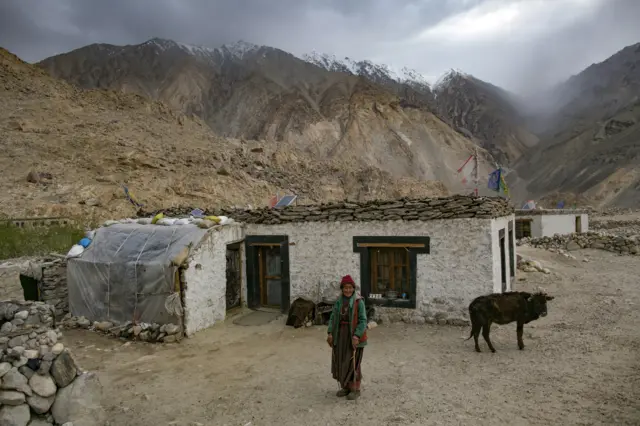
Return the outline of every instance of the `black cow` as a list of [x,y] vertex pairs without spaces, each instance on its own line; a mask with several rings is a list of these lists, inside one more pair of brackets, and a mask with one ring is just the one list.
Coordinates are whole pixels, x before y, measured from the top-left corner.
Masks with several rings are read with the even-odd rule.
[[314,302],[301,298],[297,298],[291,305],[286,323],[287,326],[292,326],[295,328],[299,328],[305,325],[309,321],[313,321],[315,317],[316,306]]
[[490,350],[496,352],[489,338],[491,323],[502,325],[517,321],[517,342],[520,350],[525,349],[522,339],[523,325],[547,315],[547,301],[553,300],[554,296],[549,296],[544,292],[540,291],[534,294],[526,292],[510,292],[485,295],[476,298],[469,304],[469,311],[472,329],[470,335],[466,340],[474,337],[476,351],[481,352],[478,343],[478,339],[481,329],[484,338]]

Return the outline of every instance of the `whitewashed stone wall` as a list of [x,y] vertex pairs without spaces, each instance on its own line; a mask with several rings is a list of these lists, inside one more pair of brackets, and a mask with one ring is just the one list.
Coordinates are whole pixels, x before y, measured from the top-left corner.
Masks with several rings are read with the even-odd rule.
[[24,300],[24,295],[19,276],[22,270],[28,265],[28,261],[21,262],[5,262],[0,265],[0,300]]
[[[329,222],[313,222],[272,225],[246,224],[246,235],[289,235],[289,247],[290,265],[291,299],[303,297],[318,301],[319,296],[346,274],[350,274],[359,285],[360,279],[360,254],[353,252],[353,236],[430,236],[430,254],[417,254],[417,309],[391,308],[378,309],[386,319],[420,323],[431,322],[458,324],[468,320],[468,303],[477,296],[492,292],[495,286],[495,265],[497,261],[493,244],[497,237],[497,221],[490,219],[446,219],[445,220],[413,221]],[[246,301],[246,282],[243,288]]]
[[581,217],[581,232],[588,232],[589,226],[588,214],[583,213],[579,214],[541,214],[528,216],[519,214],[516,219],[531,219],[531,235],[533,238],[550,237],[556,234],[565,235],[575,233],[576,229],[575,222],[577,216]]
[[242,225],[235,224],[214,228],[194,251],[189,260],[189,266],[185,273],[186,284],[185,299],[185,334],[189,336],[198,331],[214,325],[216,321],[224,320],[226,311],[226,245],[240,241],[244,238],[244,230]]

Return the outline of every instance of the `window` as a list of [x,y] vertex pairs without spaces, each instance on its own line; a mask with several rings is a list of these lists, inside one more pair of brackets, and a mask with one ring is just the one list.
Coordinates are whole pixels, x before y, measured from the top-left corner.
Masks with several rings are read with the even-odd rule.
[[398,297],[410,293],[409,250],[403,247],[399,248],[370,248],[371,282],[371,293],[386,296],[389,291],[396,292]]
[[389,307],[415,308],[417,285],[416,280],[417,260],[417,254],[429,254],[429,237],[353,237],[354,251],[360,253],[360,291],[368,304]]
[[531,237],[531,219],[516,219],[516,239],[520,239],[526,237]]

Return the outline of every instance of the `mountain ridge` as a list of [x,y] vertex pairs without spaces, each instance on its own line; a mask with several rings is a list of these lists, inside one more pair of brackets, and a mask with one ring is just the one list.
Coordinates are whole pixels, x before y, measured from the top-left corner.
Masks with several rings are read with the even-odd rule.
[[87,222],[134,215],[136,210],[125,197],[121,185],[126,185],[146,207],[156,209],[180,205],[203,206],[265,205],[276,191],[297,193],[303,203],[348,199],[396,198],[410,195],[433,196],[448,194],[442,183],[395,176],[375,167],[361,167],[342,158],[320,160],[313,158],[289,143],[270,144],[263,141],[223,138],[213,133],[204,121],[137,94],[103,89],[82,89],[50,76],[41,68],[26,63],[0,47],[0,145],[4,154],[0,159],[3,175],[3,189],[0,193],[0,216],[18,217],[31,216],[71,216]]
[[[377,84],[362,76],[329,71],[278,49],[253,45],[244,50],[241,58],[220,48],[201,50],[171,41],[153,39],[139,45],[108,47],[108,54],[101,48],[92,45],[41,61],[37,64],[53,76],[85,88],[101,88],[134,92],[166,103],[178,110],[201,117],[220,136],[291,144],[301,151],[320,159],[345,158],[362,167],[374,167],[389,171],[392,176],[429,181],[441,181],[452,191],[466,191],[455,171],[474,148],[473,142],[452,129],[427,107],[430,91],[421,99],[419,93],[400,83]],[[488,173],[491,161],[486,161],[481,167],[481,173]]]
[[[604,61],[612,69],[603,71],[611,80],[600,78],[595,64],[554,89],[563,100],[553,103],[548,95],[544,115],[528,100],[459,70],[448,70],[433,84],[407,69],[397,74],[387,65],[316,53],[299,56],[271,47],[242,43],[214,48],[205,48],[159,39],[152,39],[139,45],[116,46],[118,60],[103,52],[93,55],[75,51],[44,60],[39,64],[52,74],[84,87],[101,87],[140,93],[202,118],[221,136],[287,142],[304,152],[323,158],[349,157],[355,164],[389,169],[392,175],[441,181],[454,191],[462,190],[456,183],[456,164],[476,145],[487,150],[482,175],[496,164],[510,170],[508,181],[516,198],[541,197],[558,190],[598,192],[607,178],[628,169],[626,176],[633,176],[633,167],[613,153],[609,165],[597,172],[593,167],[602,162],[606,149],[588,147],[618,138],[614,133],[635,125],[635,109],[629,108],[637,92],[632,77],[635,62],[627,60],[636,47],[628,46]],[[593,170],[587,184],[564,184],[587,169]],[[553,180],[556,166],[567,169],[565,178]],[[626,140],[620,147],[634,158],[633,144]],[[558,159],[559,155],[572,155],[569,167]],[[594,73],[584,88],[577,82]],[[621,197],[608,197],[604,202],[619,202]],[[603,186],[616,188],[621,179],[612,178],[615,183]],[[597,84],[597,80],[609,82],[607,88]]]

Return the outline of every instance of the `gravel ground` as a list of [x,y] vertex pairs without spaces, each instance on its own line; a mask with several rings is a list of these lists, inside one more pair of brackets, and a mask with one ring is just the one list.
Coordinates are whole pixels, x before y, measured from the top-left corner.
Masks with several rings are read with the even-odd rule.
[[330,377],[330,352],[325,342],[325,327],[294,330],[283,326],[284,319],[261,327],[244,327],[225,322],[177,345],[155,345],[117,341],[83,330],[66,330],[64,339],[83,368],[98,372],[105,387],[105,403],[113,425],[284,425],[496,425],[597,425],[640,425],[640,316],[637,307],[640,302],[640,259],[594,250],[576,251],[577,261],[542,250],[519,246],[518,252],[542,262],[553,274],[518,272],[518,289],[533,290],[539,284],[557,298],[549,303],[549,315],[524,327],[524,351],[517,350],[515,324],[492,327],[492,340],[498,352],[491,354],[482,341],[483,354],[473,352],[473,339],[465,341],[470,329],[442,326],[382,325],[370,331],[370,343],[364,354],[362,396],[357,402],[336,398],[337,384]]

